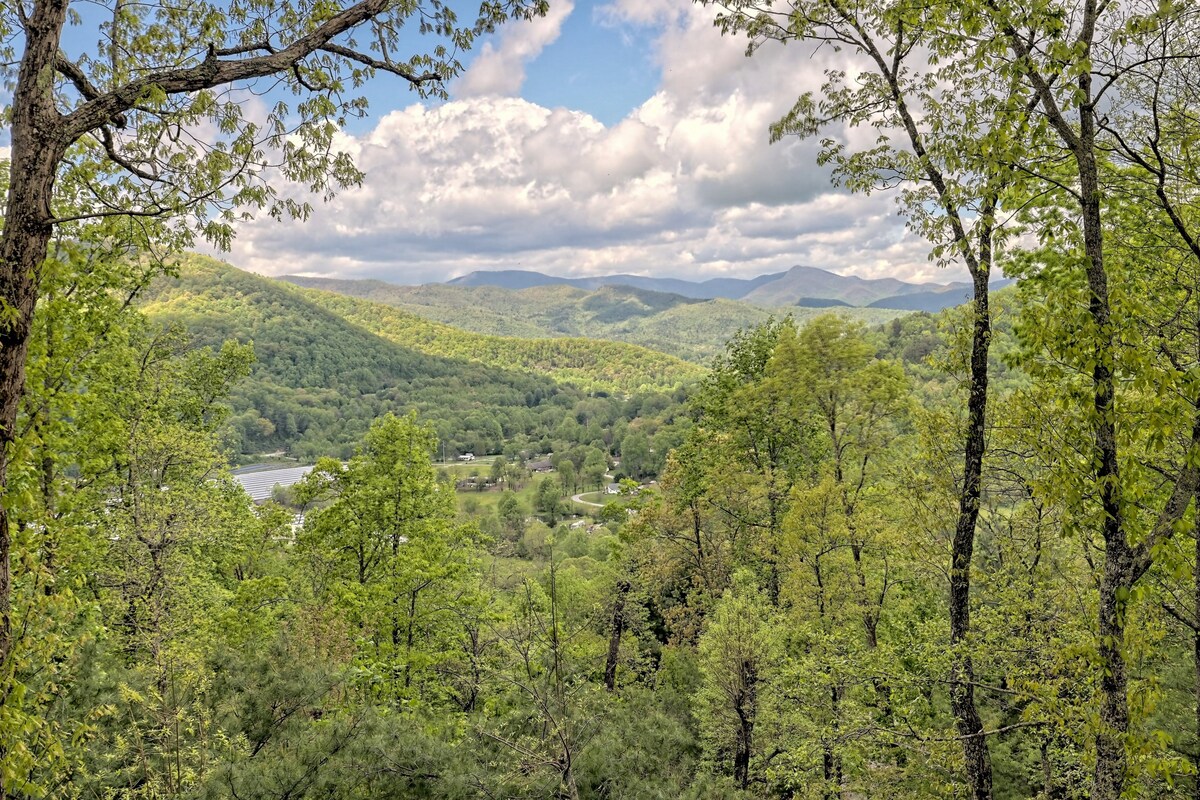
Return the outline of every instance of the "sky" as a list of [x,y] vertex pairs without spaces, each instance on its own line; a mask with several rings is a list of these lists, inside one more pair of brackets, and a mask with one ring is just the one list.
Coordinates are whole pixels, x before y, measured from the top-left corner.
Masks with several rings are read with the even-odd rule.
[[[818,88],[835,54],[794,45],[765,47],[747,59],[744,40],[722,36],[712,23],[713,11],[682,0],[553,0],[546,18],[506,24],[469,54],[466,71],[449,85],[450,101],[422,102],[397,77],[378,75],[368,90],[371,117],[345,129],[338,141],[366,174],[362,187],[344,190],[328,203],[312,197],[314,212],[305,222],[260,219],[240,224],[227,261],[265,275],[298,274],[417,283],[440,281],[476,270],[527,269],[566,277],[623,273],[679,278],[749,277],[805,264],[845,274],[942,282],[964,279],[965,271],[932,265],[926,242],[905,230],[892,194],[853,195],[831,184],[829,170],[816,166],[817,142],[792,138],[770,145],[767,126],[787,112],[801,92]],[[834,131],[851,142],[869,143],[878,132]],[[301,187],[282,185],[282,193],[309,200]]]
[[769,145],[768,125],[786,113],[801,92],[818,87],[831,54],[790,45],[764,48],[747,59],[744,40],[721,36],[712,24],[712,11],[682,0],[552,0],[550,15],[534,22],[508,24],[474,53],[464,74],[449,86],[450,102],[419,104],[402,88],[387,92],[387,76],[376,77],[370,121],[347,132],[343,144],[367,175],[363,185],[316,207],[306,223],[260,220],[242,226],[227,259],[257,273],[381,279],[410,284],[444,280],[476,270],[525,269],[566,276],[624,273],[701,280],[714,277],[750,277],[800,264],[868,277],[944,282],[963,279],[966,273],[930,263],[927,243],[906,231],[891,194],[852,195],[832,185],[828,171],[816,165],[817,142],[794,139]]

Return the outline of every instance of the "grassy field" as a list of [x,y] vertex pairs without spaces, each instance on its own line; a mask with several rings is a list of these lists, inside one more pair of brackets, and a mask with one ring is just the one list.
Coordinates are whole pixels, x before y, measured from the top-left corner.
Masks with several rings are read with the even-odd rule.
[[494,462],[500,456],[494,455],[478,456],[474,461],[464,462],[456,459],[444,461],[434,460],[431,465],[436,469],[443,469],[451,470],[463,477],[469,476],[472,472],[477,471],[481,474],[486,474]]

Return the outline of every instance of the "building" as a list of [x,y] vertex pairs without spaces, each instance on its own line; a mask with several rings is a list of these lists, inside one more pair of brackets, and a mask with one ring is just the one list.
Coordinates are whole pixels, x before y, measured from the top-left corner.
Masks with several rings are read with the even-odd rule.
[[255,504],[260,504],[272,499],[275,486],[286,488],[297,483],[313,470],[313,465],[306,466],[268,469],[248,468],[234,472],[233,477],[239,482]]

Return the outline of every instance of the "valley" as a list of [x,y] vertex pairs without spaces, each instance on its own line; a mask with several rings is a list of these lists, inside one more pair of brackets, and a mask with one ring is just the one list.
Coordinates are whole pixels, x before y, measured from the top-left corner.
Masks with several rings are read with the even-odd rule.
[[962,303],[967,295],[963,284],[936,286],[889,280],[872,281],[838,276],[823,270],[798,267],[792,271],[744,281],[717,279],[701,282],[621,276],[573,279],[552,278],[535,273],[494,272],[473,274],[442,284],[406,286],[375,280],[335,280],[284,275],[283,281],[388,305],[408,313],[465,330],[492,335],[526,337],[581,337],[626,342],[654,349],[706,366],[720,351],[724,342],[739,330],[762,323],[772,316],[789,315],[800,323],[831,311],[874,327],[913,310],[934,312]]

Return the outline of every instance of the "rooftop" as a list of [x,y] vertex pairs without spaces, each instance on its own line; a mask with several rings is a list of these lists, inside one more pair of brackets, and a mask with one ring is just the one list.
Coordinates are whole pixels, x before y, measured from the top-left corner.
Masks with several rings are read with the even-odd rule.
[[312,470],[313,466],[304,466],[261,470],[236,473],[232,476],[239,482],[255,503],[259,503],[271,499],[275,485],[288,487],[300,481]]

